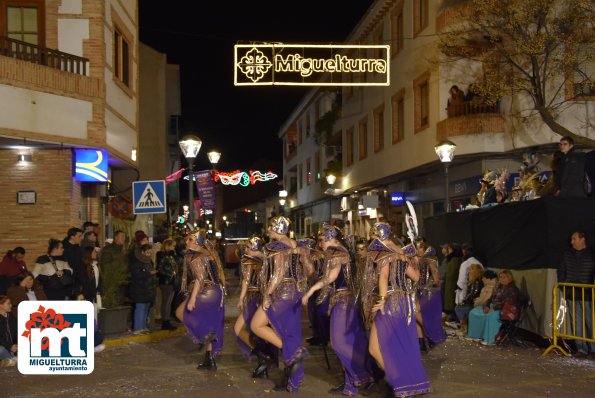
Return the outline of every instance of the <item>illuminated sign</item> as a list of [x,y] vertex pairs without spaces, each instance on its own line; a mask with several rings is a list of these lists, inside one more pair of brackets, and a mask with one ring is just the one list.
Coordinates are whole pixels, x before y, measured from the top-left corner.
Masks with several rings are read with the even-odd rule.
[[295,85],[318,86],[390,86],[390,45],[302,45],[274,44],[258,45],[246,44],[234,46],[235,54],[234,85]]
[[404,192],[391,192],[391,204],[394,205],[404,205],[405,203],[405,196]]
[[277,175],[269,171],[265,173],[261,173],[260,171],[255,171],[251,170],[248,172],[237,170],[229,173],[225,172],[215,171],[214,181],[219,181],[225,185],[239,185],[244,187],[249,185],[253,185],[257,182],[265,182],[277,178]]
[[108,151],[101,149],[75,149],[75,180],[81,182],[108,182]]

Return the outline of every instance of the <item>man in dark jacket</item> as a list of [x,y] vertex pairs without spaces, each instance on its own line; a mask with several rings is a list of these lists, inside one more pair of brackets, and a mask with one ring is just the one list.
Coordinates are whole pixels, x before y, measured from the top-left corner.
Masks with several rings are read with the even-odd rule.
[[584,189],[585,163],[585,158],[584,153],[576,151],[574,147],[574,140],[569,136],[564,136],[559,143],[562,154],[561,158],[557,166],[556,176],[556,180],[559,190],[557,196],[564,198],[582,198],[586,197]]
[[595,197],[595,150],[592,150],[585,155],[585,176],[587,180],[586,186],[586,190],[589,197]]
[[17,324],[16,318],[11,315],[12,305],[10,299],[4,295],[0,295],[0,366],[13,366],[17,364],[14,357],[18,351]]
[[[584,232],[580,231],[575,231],[571,237],[571,241],[572,249],[564,253],[558,272],[558,282],[589,284],[593,285],[595,278],[595,254],[592,248],[588,248]],[[569,287],[571,288],[566,288],[566,302],[571,318],[576,324],[575,336],[583,336],[583,312],[586,328],[585,337],[592,338],[594,329],[591,304],[591,293],[590,289],[585,289],[584,302],[584,308],[582,304],[582,289]],[[595,355],[595,344],[579,340],[575,340],[578,352],[577,357],[584,358],[588,355],[589,351]],[[575,301],[573,306],[573,297]]]
[[69,266],[75,271],[80,267],[82,260],[82,250],[80,244],[82,240],[83,236],[83,231],[79,228],[73,227],[68,230],[66,238],[62,242],[64,250],[62,257],[64,261],[68,262]]

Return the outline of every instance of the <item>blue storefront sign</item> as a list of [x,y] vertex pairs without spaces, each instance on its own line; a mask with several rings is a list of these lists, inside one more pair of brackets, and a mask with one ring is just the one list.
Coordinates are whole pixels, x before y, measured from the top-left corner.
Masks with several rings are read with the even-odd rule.
[[391,192],[391,204],[394,205],[400,206],[405,204],[405,193],[403,192]]
[[108,154],[107,150],[101,149],[75,149],[75,180],[79,182],[108,182]]

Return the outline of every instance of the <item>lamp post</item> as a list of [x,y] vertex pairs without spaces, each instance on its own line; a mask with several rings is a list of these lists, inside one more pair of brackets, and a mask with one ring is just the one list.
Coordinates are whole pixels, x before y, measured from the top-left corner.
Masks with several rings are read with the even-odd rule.
[[285,190],[280,190],[278,196],[279,196],[280,212],[282,216],[284,213],[284,206],[285,206],[288,194],[289,193]]
[[[221,157],[221,153],[214,150],[209,151],[207,154],[209,161],[212,165],[212,173],[213,183],[214,185],[215,181],[216,166]],[[214,227],[216,230],[218,226],[217,219],[217,214],[216,216],[217,210],[217,206],[213,210],[213,215]]]
[[194,221],[193,186],[194,182],[193,171],[193,163],[200,150],[202,143],[201,139],[194,135],[186,135],[179,141],[179,145],[183,154],[188,161],[189,177],[189,207],[190,205],[189,221],[192,227],[194,226]]
[[454,143],[448,140],[445,140],[438,143],[434,148],[437,155],[444,166],[445,172],[445,212],[449,214],[450,210],[449,184],[449,179],[448,170],[450,163],[453,159],[456,146]]

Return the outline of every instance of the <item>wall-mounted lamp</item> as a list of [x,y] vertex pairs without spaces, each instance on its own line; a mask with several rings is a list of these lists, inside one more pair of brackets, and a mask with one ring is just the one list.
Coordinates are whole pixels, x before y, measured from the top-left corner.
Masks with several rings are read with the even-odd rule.
[[285,190],[280,190],[278,195],[280,199],[281,198],[287,198],[288,194],[289,193]]
[[136,161],[137,159],[137,149],[133,147],[131,151],[131,159],[132,161]]
[[282,198],[280,198],[279,201],[280,205],[283,206],[285,205],[286,201],[286,199]]
[[332,174],[328,174],[327,176],[326,174],[326,180],[329,185],[333,185],[335,182],[337,177],[336,176]]
[[32,162],[32,155],[30,154],[21,154],[17,155],[18,162]]

